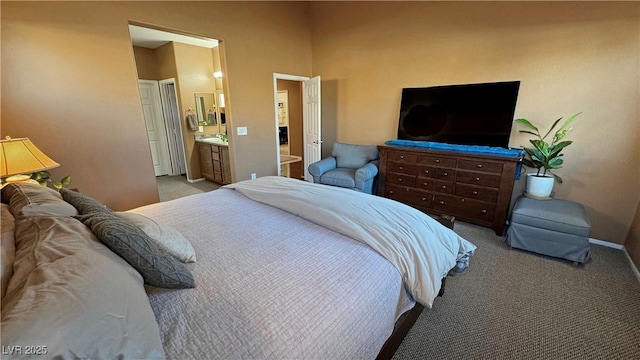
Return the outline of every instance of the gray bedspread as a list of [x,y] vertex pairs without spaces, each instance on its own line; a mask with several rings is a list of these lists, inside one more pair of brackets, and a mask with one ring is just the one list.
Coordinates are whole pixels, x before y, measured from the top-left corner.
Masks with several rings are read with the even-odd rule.
[[365,244],[273,207],[251,200],[231,189],[220,189],[215,191],[130,210],[163,222],[179,230],[194,246],[198,261],[187,265],[194,274],[196,289],[171,290],[146,287],[158,323],[167,359],[373,359],[393,330],[395,320],[414,304],[402,283],[401,275],[393,265]]

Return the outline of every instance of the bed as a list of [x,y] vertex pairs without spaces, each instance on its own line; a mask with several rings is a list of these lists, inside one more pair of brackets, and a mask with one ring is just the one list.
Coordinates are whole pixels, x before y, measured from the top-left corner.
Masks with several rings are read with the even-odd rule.
[[[104,219],[114,217],[113,212],[82,195],[63,190],[64,199],[47,191],[46,201],[34,200],[36,187],[3,189],[3,264],[12,259],[5,259],[5,235],[12,231],[15,241],[13,273],[7,276],[3,267],[2,347],[4,357],[25,357],[25,349],[63,358],[107,357],[189,359],[213,358],[234,359],[371,359],[392,354],[399,342],[388,345],[394,331],[401,335],[408,330],[398,326],[398,319],[432,305],[449,270],[468,261],[476,247],[423,213],[391,200],[350,191],[278,177],[266,177],[225,186],[218,190],[117,213],[117,218],[126,220],[126,242],[139,230],[127,227],[140,217],[180,235],[189,255],[180,259],[157,244],[164,259],[144,268],[120,253],[104,235],[111,232]],[[170,269],[176,273],[155,277],[154,267]],[[83,197],[83,203],[69,201],[68,197]],[[62,230],[64,235],[47,235]],[[15,200],[27,196],[29,201]],[[65,248],[60,242],[72,244]]]

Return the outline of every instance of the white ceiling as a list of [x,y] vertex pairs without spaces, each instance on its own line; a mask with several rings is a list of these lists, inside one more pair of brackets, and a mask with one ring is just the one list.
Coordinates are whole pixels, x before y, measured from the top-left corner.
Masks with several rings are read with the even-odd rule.
[[129,25],[130,36],[134,46],[136,46],[154,49],[167,43],[172,41],[208,48],[213,48],[218,46],[218,40],[205,38],[201,37],[189,36],[163,31],[133,25]]

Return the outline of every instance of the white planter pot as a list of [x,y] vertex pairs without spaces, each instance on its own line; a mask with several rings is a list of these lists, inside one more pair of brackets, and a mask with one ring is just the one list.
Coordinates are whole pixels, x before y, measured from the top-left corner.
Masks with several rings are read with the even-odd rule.
[[527,173],[526,190],[527,193],[536,197],[550,197],[552,192],[555,181],[553,177],[548,175],[542,176],[536,176],[536,173]]

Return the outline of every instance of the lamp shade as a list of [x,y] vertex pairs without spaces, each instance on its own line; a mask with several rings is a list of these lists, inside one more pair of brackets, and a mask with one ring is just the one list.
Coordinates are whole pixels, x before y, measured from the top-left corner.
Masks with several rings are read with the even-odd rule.
[[13,139],[0,140],[0,178],[4,178],[12,175],[32,173],[58,167],[59,165],[40,150],[27,138],[19,138]]

